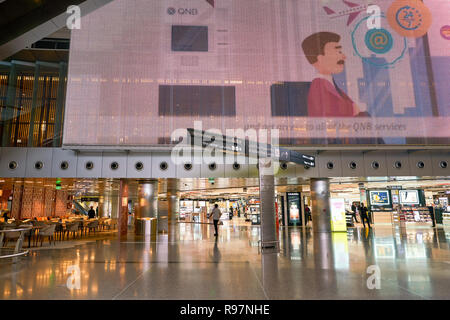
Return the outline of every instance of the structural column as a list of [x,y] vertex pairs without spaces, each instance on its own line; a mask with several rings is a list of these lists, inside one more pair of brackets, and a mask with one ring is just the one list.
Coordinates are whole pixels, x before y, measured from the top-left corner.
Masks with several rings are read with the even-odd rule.
[[149,180],[147,181],[140,181],[138,187],[138,198],[139,204],[138,209],[136,213],[138,218],[157,218],[158,212],[157,208],[158,186],[158,180]]
[[329,185],[329,178],[311,178],[310,183],[312,206],[313,231],[314,233],[321,232],[331,232],[331,215],[329,203],[330,194]]
[[275,203],[274,180],[274,173],[271,160],[269,159],[263,158],[259,160],[259,174],[260,196],[261,238],[262,248],[275,248],[277,239],[276,230]]
[[157,230],[157,220],[145,219],[148,218],[153,218],[157,219],[158,215],[158,180],[140,180],[138,186],[138,206],[136,211],[135,222],[135,233],[139,235],[151,235],[152,237],[156,236]]
[[177,193],[177,179],[169,178],[167,181],[167,190],[168,212],[167,220],[168,226],[169,241],[174,241],[176,237],[176,232],[177,214],[179,206],[179,201]]
[[127,236],[127,231],[128,209],[128,204],[129,188],[127,179],[121,179],[120,181],[119,194],[119,201],[118,208],[119,206],[118,226],[119,240],[126,240]]
[[109,211],[105,210],[105,200],[104,196],[100,196],[99,198],[98,205],[98,217],[108,217],[108,212]]

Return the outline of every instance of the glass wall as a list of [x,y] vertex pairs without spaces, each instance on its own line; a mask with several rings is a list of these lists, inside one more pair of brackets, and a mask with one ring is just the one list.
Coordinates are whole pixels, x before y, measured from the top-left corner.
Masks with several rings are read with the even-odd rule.
[[[0,62],[0,89],[1,125],[0,130],[2,147],[56,147],[61,146],[62,130],[62,123],[65,99],[67,65],[63,62],[59,64],[55,63],[37,62],[33,63],[17,61],[10,62]],[[60,77],[65,80],[60,83]]]

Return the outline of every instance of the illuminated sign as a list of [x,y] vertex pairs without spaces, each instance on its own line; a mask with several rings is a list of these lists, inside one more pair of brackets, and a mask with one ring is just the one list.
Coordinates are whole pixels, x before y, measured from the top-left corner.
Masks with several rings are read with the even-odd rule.
[[403,204],[419,204],[419,195],[418,190],[399,190],[400,203]]
[[390,202],[389,191],[385,190],[380,190],[382,191],[371,191],[369,192],[370,196],[370,204],[374,206],[380,205],[383,206],[390,205]]
[[346,219],[345,210],[345,200],[340,198],[331,198],[330,200],[331,218],[331,231],[338,232],[343,232],[347,231]]

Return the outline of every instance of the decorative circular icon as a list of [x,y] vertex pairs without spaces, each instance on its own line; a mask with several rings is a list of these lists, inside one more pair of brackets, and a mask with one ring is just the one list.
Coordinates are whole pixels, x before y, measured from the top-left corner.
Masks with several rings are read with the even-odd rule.
[[405,6],[401,8],[396,12],[396,21],[401,28],[408,30],[415,30],[419,28],[422,24],[422,15],[419,10],[413,7],[407,6]]
[[450,25],[445,25],[441,27],[440,32],[441,35],[444,39],[449,40],[450,40]]
[[389,52],[393,46],[393,39],[391,35],[387,30],[383,29],[370,29],[365,36],[365,43],[367,47],[370,50],[375,53],[382,54]]
[[406,37],[412,37],[416,38],[425,35],[431,25],[431,12],[422,1],[416,0],[395,0],[388,9],[387,14],[387,18],[390,25],[399,35]]
[[359,56],[364,61],[362,62],[378,68],[393,68],[404,56],[407,51],[407,39],[392,31],[389,27],[385,15],[381,14],[377,16],[382,20],[382,25],[386,25],[386,28],[381,28],[367,29],[367,25],[366,21],[372,16],[366,16],[356,23],[355,27],[351,34],[352,43],[355,55]]
[[172,7],[170,7],[167,9],[167,13],[170,15],[174,15],[176,13],[176,9]]

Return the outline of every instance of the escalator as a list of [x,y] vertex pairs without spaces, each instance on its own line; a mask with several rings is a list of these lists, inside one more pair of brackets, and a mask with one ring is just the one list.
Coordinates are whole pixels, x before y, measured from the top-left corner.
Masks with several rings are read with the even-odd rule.
[[75,207],[75,210],[81,213],[82,214],[87,216],[88,214],[88,210],[83,207],[80,203],[74,200],[73,199],[73,203]]

